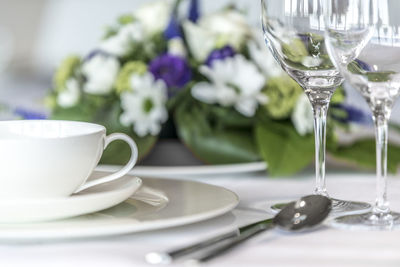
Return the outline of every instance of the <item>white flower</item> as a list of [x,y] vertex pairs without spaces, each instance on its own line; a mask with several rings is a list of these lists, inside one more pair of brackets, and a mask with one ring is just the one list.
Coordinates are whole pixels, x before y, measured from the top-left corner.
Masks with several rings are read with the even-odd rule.
[[215,48],[218,36],[210,31],[202,28],[195,24],[190,21],[183,22],[183,27],[188,44],[189,48],[195,59],[200,62],[204,62],[207,58],[211,51]]
[[200,82],[193,87],[191,92],[193,97],[208,104],[213,104],[217,103],[223,106],[234,106],[236,110],[245,116],[250,117],[254,116],[256,110],[260,102],[265,103],[267,100],[265,95],[261,93],[261,91],[265,84],[265,78],[253,63],[247,60],[241,55],[237,55],[232,58],[228,58],[224,60],[214,61],[211,68],[207,66],[200,66],[200,72],[208,78],[212,83]]
[[226,38],[227,43],[231,45],[237,49],[243,44],[246,38],[250,36],[251,29],[244,15],[241,13],[233,9],[228,9],[219,11],[207,16],[202,17],[199,22],[199,26],[212,32],[220,35],[220,38]]
[[78,102],[80,97],[80,93],[79,84],[77,80],[73,78],[71,78],[66,81],[66,84],[64,90],[59,93],[57,97],[57,101],[58,105],[64,108],[69,108],[75,106]]
[[134,17],[140,22],[144,29],[146,36],[150,36],[153,34],[163,31],[167,26],[169,22],[172,10],[172,6],[170,1],[166,0],[159,0],[157,1],[153,1],[144,5],[134,11]]
[[261,70],[267,77],[275,77],[280,76],[284,73],[282,69],[278,64],[270,51],[267,47],[261,32],[259,29],[253,29],[253,35],[254,39],[248,42],[248,46],[250,57]]
[[101,50],[113,55],[118,56],[123,56],[130,52],[133,43],[138,43],[143,41],[144,37],[143,29],[140,23],[132,23],[125,25],[120,29],[116,35],[110,37],[102,42],[99,47]]
[[111,92],[116,78],[120,67],[118,60],[116,58],[100,54],[98,54],[93,57],[84,63],[82,67],[82,73],[86,78],[87,80],[83,88],[86,93],[93,94],[99,94],[97,95],[107,94]]
[[120,117],[120,122],[126,126],[133,124],[133,128],[136,134],[141,137],[145,136],[149,134],[156,135],[160,132],[162,123],[166,121],[168,117],[168,113],[166,107],[165,107],[167,99],[167,88],[165,84],[162,80],[155,80],[153,75],[150,73],[146,73],[143,75],[134,74],[131,79],[131,85],[132,91],[121,93],[121,105],[123,112]]
[[303,136],[307,134],[312,132],[314,128],[314,118],[312,108],[310,103],[306,95],[302,94],[297,101],[292,114],[291,119],[298,133]]
[[183,42],[182,38],[178,37],[176,37],[168,41],[168,53],[174,55],[179,56],[186,59],[187,53],[184,42]]
[[198,61],[204,61],[212,50],[217,46],[231,45],[233,47],[237,50],[241,48],[245,41],[251,34],[251,29],[244,16],[239,12],[232,9],[216,12],[210,15],[201,17],[197,24],[187,21],[183,22],[183,27],[188,43],[191,52]]

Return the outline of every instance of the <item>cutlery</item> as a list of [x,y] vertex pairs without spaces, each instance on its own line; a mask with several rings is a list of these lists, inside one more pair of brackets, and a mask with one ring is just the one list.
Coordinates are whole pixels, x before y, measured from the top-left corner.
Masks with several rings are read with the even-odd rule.
[[299,200],[288,204],[273,218],[267,219],[238,228],[231,232],[220,235],[192,245],[166,252],[151,252],[146,255],[146,262],[153,264],[168,264],[182,257],[202,250],[203,249],[218,245],[218,246],[211,250],[207,250],[203,255],[190,261],[205,262],[235,247],[250,238],[260,233],[277,227],[290,231],[296,231],[315,226],[322,222],[330,213],[332,206],[331,200],[325,196],[317,195],[304,196]]

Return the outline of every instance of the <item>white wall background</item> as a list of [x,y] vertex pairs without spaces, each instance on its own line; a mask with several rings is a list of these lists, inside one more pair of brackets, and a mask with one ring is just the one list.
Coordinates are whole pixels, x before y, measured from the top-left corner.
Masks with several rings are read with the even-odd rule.
[[[35,60],[37,63],[47,65],[58,61],[67,54],[72,52],[85,53],[95,45],[102,34],[103,26],[111,23],[120,15],[135,9],[138,5],[151,1],[151,0],[81,0],[52,0],[46,2],[42,17],[37,45],[34,52]],[[208,12],[220,8],[229,3],[233,3],[244,10],[249,13],[249,19],[254,23],[258,22],[259,1],[255,0],[202,0],[200,4],[203,12]]]

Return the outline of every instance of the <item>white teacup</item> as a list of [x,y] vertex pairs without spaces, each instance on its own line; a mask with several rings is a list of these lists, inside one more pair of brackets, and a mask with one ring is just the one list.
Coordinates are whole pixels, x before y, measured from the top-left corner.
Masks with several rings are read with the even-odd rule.
[[[67,197],[72,194],[93,186],[120,178],[130,171],[137,161],[138,151],[135,142],[127,135],[120,133],[116,133],[106,136],[106,130],[103,126],[90,123],[67,121],[35,120],[22,120],[20,121],[0,121],[0,198],[12,199],[31,198],[50,198]],[[87,182],[86,181],[98,163],[106,146],[114,140],[123,140],[131,147],[131,157],[128,163],[120,170],[110,175]]]

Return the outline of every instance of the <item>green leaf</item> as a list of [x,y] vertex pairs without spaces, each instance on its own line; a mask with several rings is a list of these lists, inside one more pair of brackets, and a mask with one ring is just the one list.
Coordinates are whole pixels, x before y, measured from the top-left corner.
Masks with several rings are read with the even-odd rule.
[[293,126],[290,122],[278,122],[270,121],[262,123],[262,122],[257,123],[255,133],[258,146],[262,156],[268,165],[268,171],[272,176],[285,175],[291,175],[303,169],[313,161],[314,155],[314,140],[313,135],[301,136],[297,133]]
[[[363,167],[371,170],[376,168],[376,157],[375,140],[369,139],[364,139],[356,142],[351,145],[338,147],[337,149],[330,152],[335,158],[345,160],[351,162],[355,164],[359,167]],[[400,164],[400,147],[395,145],[388,145],[388,171],[395,174]]]
[[333,95],[332,96],[330,103],[333,104],[339,104],[345,101],[346,95],[346,93],[343,87],[341,86],[339,86],[335,91]]
[[124,25],[129,24],[134,22],[135,20],[134,16],[131,14],[123,14],[125,15],[122,15],[118,18],[118,22],[120,25]]
[[215,120],[219,121],[223,126],[228,127],[248,128],[253,126],[252,125],[254,124],[254,120],[253,118],[249,118],[244,116],[232,108],[227,108],[215,105],[209,106],[211,105],[207,105],[209,109],[210,114],[214,119]]
[[70,108],[66,108],[66,109],[58,107],[55,108],[52,112],[50,119],[55,120],[66,120],[79,121],[83,121],[90,122],[92,119],[92,111],[86,107],[81,105],[77,105],[77,106]]
[[224,164],[248,162],[253,162],[260,159],[257,149],[253,140],[252,128],[222,127],[223,123],[212,115],[209,110],[202,109],[202,105],[190,98],[177,107],[174,116],[178,134],[185,145],[200,159],[205,162],[212,164]]

